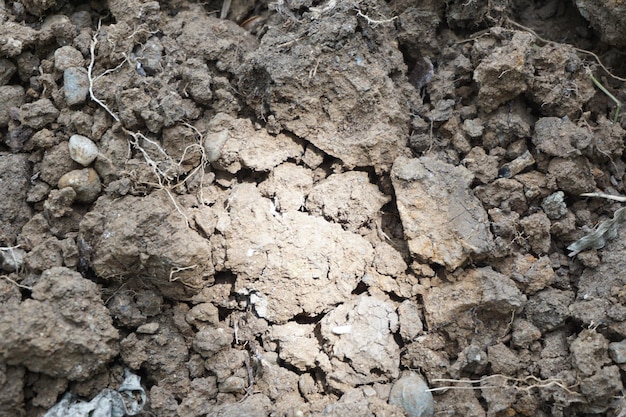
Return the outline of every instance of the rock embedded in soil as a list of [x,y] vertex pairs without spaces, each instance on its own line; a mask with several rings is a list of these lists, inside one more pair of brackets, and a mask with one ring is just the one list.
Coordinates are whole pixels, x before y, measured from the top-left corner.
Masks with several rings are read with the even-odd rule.
[[213,118],[209,124],[203,145],[208,158],[217,169],[224,170],[234,174],[238,172],[243,168],[248,168],[258,171],[268,171],[280,164],[288,159],[295,159],[301,157],[304,152],[303,143],[283,134],[272,136],[264,130],[255,130],[250,120],[234,118],[224,113],[220,113]]
[[526,304],[526,298],[517,288],[514,282],[506,276],[495,271],[490,267],[479,268],[467,270],[458,276],[454,284],[442,285],[430,288],[423,296],[424,302],[424,313],[429,329],[435,329],[455,323],[461,315],[475,308],[498,315],[509,315],[513,312],[518,311]]
[[432,393],[428,391],[429,387],[421,376],[414,372],[407,372],[393,384],[389,397],[389,403],[395,405],[399,406],[404,410],[407,417],[432,417],[435,411],[434,406],[434,401]]
[[398,376],[399,370],[400,350],[392,335],[398,330],[398,317],[392,304],[388,301],[375,297],[362,295],[339,306],[325,316],[321,322],[321,335],[326,340],[325,348],[331,360],[332,367],[327,373],[328,383],[335,388],[344,391],[347,387],[390,380]]
[[306,202],[307,211],[311,214],[321,216],[332,221],[343,225],[347,230],[355,231],[373,218],[379,212],[383,205],[389,202],[391,198],[383,194],[376,185],[370,183],[367,172],[352,171],[347,173],[334,174],[314,186],[309,195]]
[[32,299],[27,299],[12,308],[8,306],[0,307],[0,331],[3,336],[0,342],[0,350],[3,360],[8,364],[25,366],[32,372],[39,372],[53,377],[79,381],[84,380],[94,375],[118,353],[118,331],[114,328],[108,311],[103,305],[100,293],[95,283],[84,278],[78,273],[63,267],[46,270],[33,288]]
[[214,269],[211,259],[211,247],[208,241],[188,227],[182,215],[172,206],[172,201],[163,193],[157,192],[141,198],[130,196],[114,199],[100,197],[91,211],[85,215],[80,225],[80,235],[90,249],[89,264],[99,278],[106,279],[121,277],[139,276],[158,287],[164,296],[173,298],[186,297],[199,291],[205,283],[212,282]]
[[479,84],[478,104],[486,113],[490,113],[506,102],[525,92],[528,87],[528,80],[532,77],[534,68],[527,58],[528,52],[535,38],[529,33],[523,32],[514,32],[512,39],[505,45],[494,48],[492,53],[481,61],[474,71],[474,80]]
[[83,68],[72,67],[65,70],[63,76],[64,82],[64,91],[66,104],[71,107],[76,106],[85,102],[89,93],[89,81],[87,71]]
[[[254,51],[241,69],[238,88],[249,106],[253,108],[259,118],[270,113],[284,129],[309,142],[326,153],[340,159],[347,167],[372,166],[378,171],[388,171],[396,157],[406,154],[406,138],[408,134],[410,92],[416,91],[405,81],[392,78],[392,74],[406,72],[402,55],[395,46],[395,34],[391,28],[383,25],[371,32],[362,32],[353,9],[346,3],[338,3],[332,12],[315,19],[315,33],[311,34],[305,21],[295,23],[288,34],[278,28],[283,22],[268,27],[259,47]],[[323,44],[336,45],[341,54],[332,46],[329,50],[318,47]],[[377,39],[372,41],[370,35]]]
[[91,203],[97,199],[102,189],[100,179],[96,171],[92,168],[86,168],[84,169],[71,171],[65,174],[59,179],[58,186],[61,189],[68,187],[70,187],[76,192],[76,201],[83,203]]
[[262,197],[259,190],[252,184],[239,184],[232,188],[228,203],[227,212],[220,215],[216,228],[225,238],[225,268],[238,275],[235,290],[240,294],[249,296],[257,314],[272,322],[283,323],[301,313],[311,317],[330,310],[336,304],[347,301],[373,259],[374,253],[372,245],[359,235],[345,231],[338,225],[298,211],[290,211],[280,214],[276,213],[270,200]]
[[391,177],[396,196],[398,209],[411,254],[423,262],[434,262],[444,266],[449,270],[454,270],[466,262],[469,258],[476,259],[487,256],[494,249],[493,238],[489,228],[488,216],[478,199],[469,192],[473,176],[465,167],[458,167],[427,157],[415,159],[400,157],[395,162],[391,173]]

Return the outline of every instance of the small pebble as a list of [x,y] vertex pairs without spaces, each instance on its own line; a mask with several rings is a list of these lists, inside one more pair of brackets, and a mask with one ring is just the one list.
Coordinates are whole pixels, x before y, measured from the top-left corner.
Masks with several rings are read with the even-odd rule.
[[611,357],[615,363],[620,364],[626,363],[626,338],[620,342],[615,342],[609,343],[609,353]]
[[242,378],[234,376],[230,376],[223,381],[219,386],[219,392],[226,393],[239,393],[245,391],[245,380]]
[[70,137],[69,146],[70,157],[76,162],[84,166],[87,166],[95,160],[98,154],[98,148],[96,144],[88,138],[84,136],[75,134]]
[[148,334],[154,334],[158,331],[159,327],[159,323],[153,322],[151,323],[146,323],[142,325],[139,326],[136,331],[137,333]]
[[91,203],[97,199],[101,191],[101,182],[95,170],[91,168],[86,168],[84,169],[71,171],[63,175],[59,180],[58,185],[59,189],[69,187],[73,188],[76,193],[76,201],[83,203]]
[[499,176],[505,178],[509,178],[513,177],[527,168],[531,166],[535,163],[535,160],[529,151],[525,151],[524,153],[512,161],[503,165],[499,171]]
[[65,70],[63,75],[65,100],[68,106],[73,106],[84,103],[89,93],[89,81],[87,72],[84,68],[76,67],[72,67]]
[[549,218],[554,220],[563,217],[567,212],[567,207],[564,198],[565,196],[563,191],[557,191],[543,199],[541,206],[548,217]]
[[407,372],[399,379],[394,383],[389,396],[389,403],[400,407],[404,410],[407,417],[432,417],[434,414],[434,399],[426,383],[420,375],[414,372]]

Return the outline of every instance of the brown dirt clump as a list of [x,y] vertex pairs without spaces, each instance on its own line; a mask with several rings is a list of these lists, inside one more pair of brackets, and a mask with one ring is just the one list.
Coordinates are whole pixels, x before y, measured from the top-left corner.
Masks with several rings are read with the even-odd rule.
[[328,1],[96,1],[85,4],[48,0],[8,1],[0,4],[0,408],[0,416],[42,416],[61,399],[90,401],[105,389],[118,390],[129,371],[139,375],[149,401],[139,415],[170,417],[229,416],[529,416],[624,415],[623,392],[626,367],[626,275],[622,201],[597,195],[626,195],[625,118],[616,102],[624,102],[624,8],[617,2],[428,1],[382,0]]

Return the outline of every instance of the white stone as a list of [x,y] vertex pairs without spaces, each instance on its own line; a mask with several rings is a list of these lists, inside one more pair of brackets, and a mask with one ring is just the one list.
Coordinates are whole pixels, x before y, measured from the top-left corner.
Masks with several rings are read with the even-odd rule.
[[81,135],[75,134],[70,137],[69,144],[70,157],[76,162],[84,166],[87,166],[95,160],[98,154],[98,148],[96,144],[88,138]]

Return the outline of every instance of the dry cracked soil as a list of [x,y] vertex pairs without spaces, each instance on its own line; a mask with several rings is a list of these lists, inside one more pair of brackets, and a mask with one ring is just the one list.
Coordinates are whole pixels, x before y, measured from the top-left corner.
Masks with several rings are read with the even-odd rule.
[[124,1],[0,0],[0,416],[43,416],[68,392],[67,400],[87,402],[106,389],[117,390],[129,371],[139,376],[148,401],[136,415],[165,417],[446,416],[626,416],[626,238],[624,201],[597,195],[624,196],[626,119],[619,106],[626,100],[626,7],[622,1],[578,0],[340,0]]

